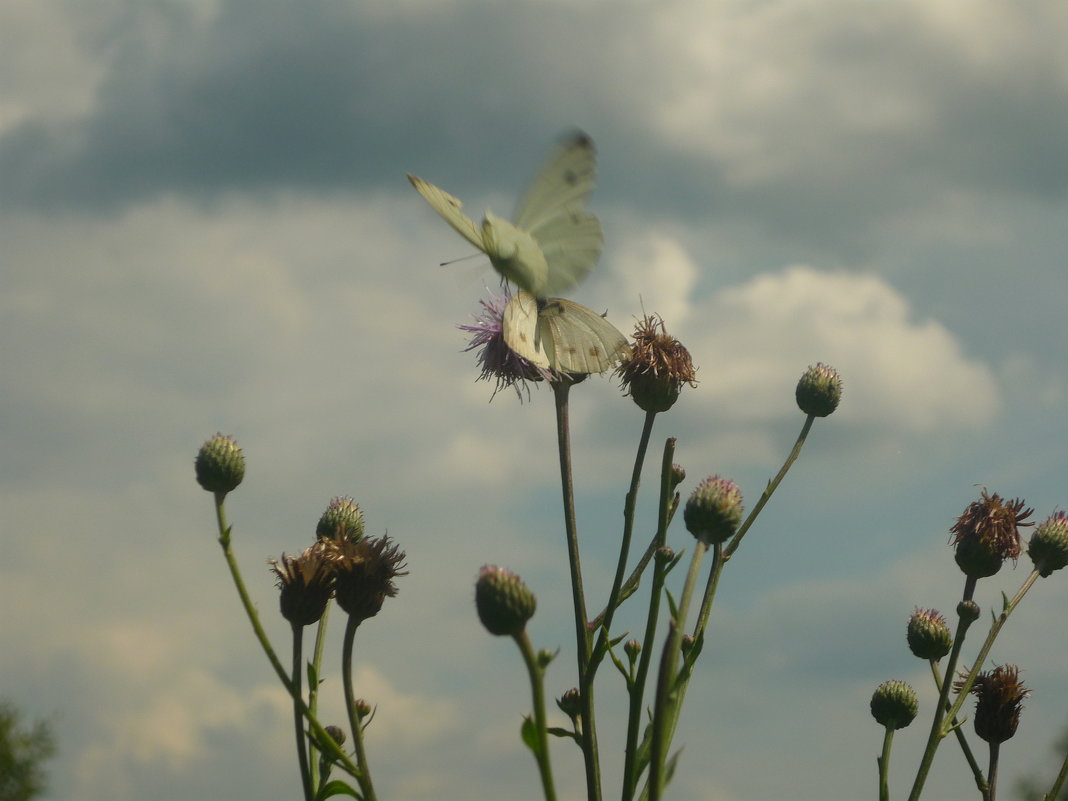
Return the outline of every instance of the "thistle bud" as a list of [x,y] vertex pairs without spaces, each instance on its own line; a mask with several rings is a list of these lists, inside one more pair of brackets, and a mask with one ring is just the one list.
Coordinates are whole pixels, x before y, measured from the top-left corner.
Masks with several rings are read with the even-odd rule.
[[894,730],[907,727],[918,714],[918,700],[915,692],[911,686],[904,681],[890,680],[881,684],[873,694],[870,703],[871,714],[879,724]]
[[953,639],[945,619],[937,610],[917,608],[909,618],[907,629],[907,642],[912,653],[919,658],[930,660],[939,660],[951,650]]
[[232,437],[218,433],[202,445],[195,460],[195,472],[198,483],[207,491],[223,495],[233,490],[242,482],[245,470],[245,458],[240,448]]
[[283,553],[280,562],[271,559],[270,563],[277,577],[280,591],[280,609],[284,618],[295,626],[305,626],[319,621],[333,592],[334,586],[333,566],[329,554],[318,543],[295,557],[290,557]]
[[816,417],[826,417],[835,411],[839,404],[842,393],[842,381],[838,372],[832,367],[819,363],[809,367],[798,382],[795,392],[796,402],[803,413]]
[[632,664],[635,661],[639,655],[642,649],[641,643],[636,639],[630,639],[624,645],[624,652]]
[[[974,723],[976,734],[988,743],[1001,743],[1014,736],[1019,722],[1023,699],[1030,693],[1019,679],[1019,671],[1015,665],[1004,665],[978,674],[970,690],[977,698]],[[963,686],[963,680],[954,683],[958,692]]]
[[516,573],[493,565],[486,565],[481,568],[476,584],[476,606],[479,617],[485,628],[493,635],[517,635],[524,631],[526,623],[533,615],[536,609],[536,598]]
[[547,667],[554,659],[557,653],[547,648],[540,648],[536,655],[536,661],[539,667],[543,669]]
[[361,721],[368,717],[372,713],[372,708],[370,704],[366,699],[359,698],[354,701],[355,710],[357,718]]
[[581,698],[580,691],[576,688],[572,688],[564,693],[556,702],[561,711],[574,721],[581,713]]
[[1028,555],[1041,576],[1048,577],[1051,573],[1068,565],[1068,514],[1062,511],[1053,515],[1037,527],[1028,545]]
[[329,725],[324,728],[325,731],[338,746],[343,746],[347,738],[345,731],[340,727],[332,725]]
[[676,464],[672,464],[670,480],[670,488],[672,491],[678,487],[685,479],[686,475],[685,469]]
[[658,413],[669,410],[679,397],[683,383],[696,387],[695,370],[689,352],[678,340],[667,334],[662,318],[647,314],[635,326],[634,341],[628,353],[622,360],[616,371],[621,380],[621,385],[644,412]]
[[977,620],[981,612],[980,608],[974,600],[969,599],[960,601],[956,607],[956,611],[959,617],[964,621],[970,624]]
[[316,534],[319,539],[332,539],[337,540],[344,537],[356,542],[364,537],[364,515],[358,504],[350,497],[339,497],[333,499],[321,516],[316,527]]
[[1005,501],[996,493],[990,496],[984,488],[980,500],[969,505],[951,528],[955,549],[955,560],[962,571],[971,578],[982,578],[996,574],[1006,559],[1016,560],[1020,552],[1020,540],[1019,527],[1034,525],[1026,520],[1033,513],[1033,509],[1027,508],[1022,500]]
[[684,509],[684,520],[687,530],[696,538],[707,545],[724,542],[734,534],[741,522],[743,510],[741,491],[734,482],[717,476],[711,476],[698,485],[689,498]]

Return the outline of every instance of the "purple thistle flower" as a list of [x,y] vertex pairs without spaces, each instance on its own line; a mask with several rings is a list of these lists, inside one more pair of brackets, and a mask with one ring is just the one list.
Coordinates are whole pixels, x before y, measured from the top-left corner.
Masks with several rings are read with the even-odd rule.
[[482,371],[477,380],[495,380],[494,395],[505,387],[513,387],[522,401],[521,387],[529,395],[528,381],[551,381],[555,377],[551,371],[533,364],[518,355],[508,347],[503,336],[503,314],[510,297],[507,293],[502,298],[491,294],[488,299],[480,299],[481,311],[473,315],[475,320],[474,324],[460,324],[457,328],[473,334],[464,352],[478,349],[477,358]]

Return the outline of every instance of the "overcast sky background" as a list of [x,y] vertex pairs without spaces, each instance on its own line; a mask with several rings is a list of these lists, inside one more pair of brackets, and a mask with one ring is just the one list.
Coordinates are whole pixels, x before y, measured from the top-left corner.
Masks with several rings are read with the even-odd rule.
[[[216,430],[234,434],[249,458],[246,482],[228,501],[238,557],[280,651],[288,647],[266,558],[304,548],[331,497],[352,494],[364,508],[370,533],[388,533],[407,551],[410,575],[358,639],[357,692],[379,706],[366,743],[382,799],[537,799],[536,768],[517,737],[529,692],[516,648],[483,632],[473,611],[473,579],[486,561],[517,570],[540,598],[530,630],[537,646],[562,649],[547,678],[554,697],[575,684],[566,555],[561,529],[551,392],[536,388],[528,405],[481,382],[460,331],[497,277],[482,260],[437,267],[472,250],[408,186],[410,171],[458,195],[476,217],[488,206],[505,214],[561,134],[580,126],[599,146],[599,185],[591,204],[607,232],[602,262],[573,296],[627,330],[643,309],[661,314],[699,364],[700,384],[656,423],[638,529],[650,529],[661,444],[676,435],[688,491],[711,472],[735,478],[751,508],[804,423],[792,394],[802,370],[819,360],[837,366],[846,381],[841,410],[815,426],[801,458],[725,573],[707,645],[676,738],[685,748],[671,797],[707,801],[874,798],[881,733],[867,711],[871,691],[886,678],[908,679],[921,691],[921,719],[896,738],[891,791],[907,793],[935,699],[926,667],[905,649],[905,620],[917,604],[952,612],[963,583],[946,546],[949,525],[983,487],[1033,504],[1039,521],[1068,502],[1066,374],[1068,271],[1068,5],[1037,0],[842,0],[698,2],[211,2],[7,0],[0,11],[0,329],[4,344],[0,436],[4,558],[0,562],[0,689],[31,718],[51,718],[58,738],[50,800],[294,799],[299,792],[287,702],[250,633],[218,549],[210,497],[194,483],[192,457]],[[611,577],[625,488],[643,415],[603,377],[574,390],[575,467],[589,596],[602,600]],[[1019,663],[1032,694],[1017,738],[1003,748],[1003,780],[1057,769],[1048,744],[1068,720],[1068,586],[1059,573],[1037,585],[992,652],[993,661]],[[619,680],[606,665],[599,698],[609,799],[617,794]],[[976,797],[958,748],[945,744],[926,797],[952,801]],[[563,798],[581,797],[579,753],[558,740],[552,750]],[[977,599],[988,610],[1021,584],[1030,562],[980,583]],[[340,697],[335,658],[324,692]],[[679,520],[671,544],[692,547]]]

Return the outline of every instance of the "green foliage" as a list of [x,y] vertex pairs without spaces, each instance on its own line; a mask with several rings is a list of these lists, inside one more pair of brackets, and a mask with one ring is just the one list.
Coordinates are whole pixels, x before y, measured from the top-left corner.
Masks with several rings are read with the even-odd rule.
[[43,763],[55,753],[54,738],[47,723],[40,721],[27,728],[21,727],[19,710],[9,701],[0,701],[0,801],[26,801],[42,794],[45,788],[45,774]]

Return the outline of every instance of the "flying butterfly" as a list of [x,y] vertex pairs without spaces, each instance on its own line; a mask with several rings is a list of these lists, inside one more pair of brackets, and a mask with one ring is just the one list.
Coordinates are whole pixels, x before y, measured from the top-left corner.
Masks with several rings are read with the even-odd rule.
[[598,218],[584,208],[594,184],[595,150],[591,138],[577,132],[560,145],[520,200],[512,223],[487,211],[480,227],[462,211],[462,203],[449,193],[410,174],[409,181],[438,214],[473,245],[486,254],[496,271],[520,288],[504,312],[503,338],[512,350],[538,366],[575,372],[603,372],[618,360],[626,346],[626,338],[602,316],[572,301],[547,296],[573,288],[587,275],[598,259],[603,246],[603,232]]

